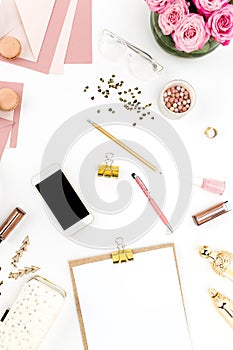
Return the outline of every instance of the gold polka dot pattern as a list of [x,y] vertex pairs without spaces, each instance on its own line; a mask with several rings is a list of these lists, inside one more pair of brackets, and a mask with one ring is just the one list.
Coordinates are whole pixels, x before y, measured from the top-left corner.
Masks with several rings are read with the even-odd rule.
[[50,286],[48,282],[44,283],[36,276],[26,283],[6,317],[4,321],[0,323],[0,350],[37,350],[59,312],[62,306],[63,306],[65,293],[60,293],[57,289]]

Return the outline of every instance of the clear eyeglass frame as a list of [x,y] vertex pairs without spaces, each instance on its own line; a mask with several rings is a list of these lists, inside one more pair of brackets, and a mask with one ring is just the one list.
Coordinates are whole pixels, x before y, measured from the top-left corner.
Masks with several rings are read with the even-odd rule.
[[162,66],[157,62],[146,52],[135,46],[117,35],[106,29],[104,29],[102,35],[100,43],[100,50],[104,57],[111,60],[115,61],[119,61],[123,57],[127,57],[130,70],[134,76],[140,80],[147,81],[151,80],[156,77],[159,72],[163,70],[163,66]]

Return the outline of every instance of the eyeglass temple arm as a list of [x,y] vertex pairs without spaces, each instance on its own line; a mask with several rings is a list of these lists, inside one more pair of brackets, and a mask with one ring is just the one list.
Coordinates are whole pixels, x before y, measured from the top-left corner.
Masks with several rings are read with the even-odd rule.
[[130,43],[126,41],[124,41],[128,47],[129,47],[133,50],[137,52],[139,52],[143,54],[149,58],[151,60],[153,60],[153,58],[146,52],[142,50]]
[[144,58],[148,60],[154,64],[156,64],[159,70],[162,70],[163,68],[163,66],[162,66],[153,59],[151,55],[150,55],[146,52],[142,50],[128,42],[124,40],[125,44],[135,52],[140,54],[144,56]]
[[[117,35],[115,34],[114,33],[115,38],[121,42],[121,43],[125,43],[126,47],[127,46],[132,50],[137,53],[139,53],[144,56],[147,60],[151,61],[157,65],[160,70],[164,69],[163,68],[163,66],[155,61],[151,55],[150,55],[146,52],[141,49],[140,49],[136,46],[127,41],[128,40],[123,39]],[[113,34],[112,32],[111,34]]]
[[104,30],[107,32],[116,39],[120,42],[123,43],[130,48],[135,52],[140,54],[144,56],[145,58],[154,63],[158,66],[159,70],[161,70],[164,68],[161,65],[154,61],[154,60],[151,55],[150,55],[146,52],[135,46],[129,42],[115,34],[106,29]]

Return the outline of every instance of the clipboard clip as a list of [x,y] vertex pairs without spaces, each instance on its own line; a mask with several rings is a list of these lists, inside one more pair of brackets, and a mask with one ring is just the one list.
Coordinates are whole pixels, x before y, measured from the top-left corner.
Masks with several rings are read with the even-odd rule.
[[114,252],[113,251],[111,255],[113,263],[113,264],[125,262],[130,261],[132,261],[134,258],[132,249],[125,249],[124,239],[121,237],[119,237],[115,239],[115,242],[117,245],[118,250]]
[[100,164],[98,168],[98,176],[101,177],[116,178],[118,178],[119,174],[119,166],[114,166],[112,165],[114,161],[114,154],[110,152],[109,152],[105,154],[105,164]]

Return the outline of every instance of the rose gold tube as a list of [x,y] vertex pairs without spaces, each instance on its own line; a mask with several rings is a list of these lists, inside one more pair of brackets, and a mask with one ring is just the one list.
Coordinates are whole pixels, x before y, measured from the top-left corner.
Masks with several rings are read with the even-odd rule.
[[21,209],[17,207],[9,216],[5,221],[0,227],[0,242],[5,239],[7,238],[7,237],[17,225],[21,220],[26,213]]
[[225,201],[207,209],[192,216],[193,220],[196,225],[200,225],[213,219],[231,210],[228,205],[227,206],[228,201]]

